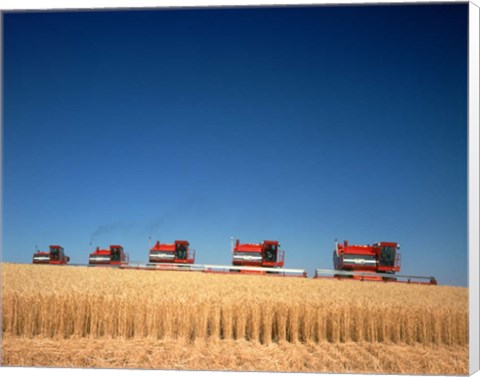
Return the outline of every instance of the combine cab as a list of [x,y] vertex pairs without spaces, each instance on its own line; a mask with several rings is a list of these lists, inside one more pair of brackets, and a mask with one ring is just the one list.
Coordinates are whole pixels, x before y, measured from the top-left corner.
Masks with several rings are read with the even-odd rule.
[[128,255],[124,251],[123,247],[119,245],[111,245],[109,249],[101,249],[97,247],[96,251],[89,255],[89,265],[110,265],[117,266],[129,263],[128,262]]
[[51,245],[48,252],[37,251],[33,256],[33,264],[52,264],[61,265],[66,264],[70,261],[69,257],[65,255],[63,247],[56,245]]
[[193,264],[195,261],[195,250],[189,248],[189,241],[180,241],[176,240],[173,244],[161,244],[159,240],[150,251],[149,254],[149,263],[184,264]]
[[396,274],[400,269],[400,256],[398,243],[392,242],[379,242],[372,245],[350,245],[345,240],[343,245],[336,243],[336,247],[333,253],[333,261],[335,270],[323,270],[317,269],[315,273],[315,278],[328,277],[333,274],[333,277],[340,279],[347,278],[359,280],[412,283],[427,284],[437,284],[435,278],[423,276],[403,275]]

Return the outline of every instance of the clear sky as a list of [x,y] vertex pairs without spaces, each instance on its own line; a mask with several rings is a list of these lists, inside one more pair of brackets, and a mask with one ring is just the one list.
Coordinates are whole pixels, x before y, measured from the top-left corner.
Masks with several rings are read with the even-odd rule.
[[3,261],[29,263],[36,246],[45,251],[51,243],[64,246],[73,263],[86,263],[95,246],[123,245],[133,261],[147,262],[149,243],[187,239],[196,250],[198,263],[231,264],[230,236],[247,243],[278,239],[286,253],[286,268],[305,268],[311,277],[315,268],[333,268],[332,255],[335,238],[359,245],[391,240],[401,243],[402,274],[434,275],[442,284],[467,286],[467,4],[442,5],[306,7],[298,8],[165,10],[27,13],[4,14],[3,223]]

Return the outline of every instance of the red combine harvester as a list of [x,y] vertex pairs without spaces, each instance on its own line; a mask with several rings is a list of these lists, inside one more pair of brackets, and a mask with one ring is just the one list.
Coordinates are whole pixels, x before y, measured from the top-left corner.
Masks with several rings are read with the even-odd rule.
[[272,276],[290,276],[307,277],[306,270],[294,269],[283,269],[285,252],[279,249],[280,246],[278,241],[265,241],[255,244],[242,244],[237,239],[235,245],[232,245],[232,266],[204,265],[204,272],[227,273],[262,274],[260,275],[272,274]]
[[233,257],[232,264],[235,266],[250,266],[259,267],[282,268],[284,265],[284,251],[279,249],[280,246],[278,241],[264,241],[258,244],[240,244],[238,238],[232,251]]
[[45,264],[62,265],[66,264],[70,261],[69,257],[65,255],[63,247],[56,245],[51,245],[48,252],[37,251],[33,256],[33,261],[32,259],[33,264]]
[[[343,245],[336,244],[336,249],[333,254],[334,266],[335,270],[382,273],[393,274],[400,271],[400,254],[398,253],[399,245],[394,242],[381,242],[371,245],[350,245],[345,240]],[[377,280],[382,280],[380,275]]]
[[161,244],[159,240],[150,251],[149,254],[149,263],[174,264],[193,264],[195,261],[195,250],[189,248],[189,242],[176,240],[173,244]]
[[173,243],[169,244],[161,244],[159,240],[149,251],[149,262],[147,265],[136,263],[138,264],[131,264],[127,266],[123,266],[120,268],[127,269],[159,270],[182,271],[202,271],[202,266],[198,265],[194,265],[195,259],[195,250],[190,248],[190,245],[188,241],[177,240]]
[[89,265],[101,265],[118,266],[128,264],[128,254],[125,253],[123,247],[119,245],[111,245],[109,249],[100,249],[98,246],[94,253],[89,254]]
[[372,245],[349,245],[348,241],[344,241],[343,245],[336,243],[336,247],[333,253],[334,270],[325,270],[317,269],[315,273],[315,278],[328,277],[333,274],[333,277],[338,279],[347,278],[359,280],[424,284],[437,284],[434,277],[406,275],[395,274],[400,271],[400,259],[401,255],[398,251],[400,247],[397,242],[379,242]]

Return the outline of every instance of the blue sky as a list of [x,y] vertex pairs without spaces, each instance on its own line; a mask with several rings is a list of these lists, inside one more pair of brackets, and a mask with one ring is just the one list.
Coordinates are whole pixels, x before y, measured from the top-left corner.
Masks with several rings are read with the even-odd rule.
[[46,250],[50,244],[63,244],[73,263],[86,263],[93,248],[122,243],[133,261],[147,262],[149,241],[187,239],[197,251],[197,263],[231,264],[230,236],[238,237],[242,242],[259,242],[266,239],[278,239],[286,253],[285,267],[307,269],[311,277],[315,268],[333,268],[332,253],[335,238],[358,244],[397,240],[401,246],[403,274],[434,275],[442,284],[467,286],[467,36],[468,4],[445,4],[436,5],[164,10],[30,13],[8,13],[4,15],[3,221],[3,261],[29,263],[36,246]]

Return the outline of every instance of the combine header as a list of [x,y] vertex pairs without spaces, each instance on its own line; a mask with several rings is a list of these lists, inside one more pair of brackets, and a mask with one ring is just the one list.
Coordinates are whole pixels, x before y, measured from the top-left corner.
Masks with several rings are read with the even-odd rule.
[[89,265],[92,266],[100,265],[115,266],[125,265],[128,264],[128,254],[125,253],[123,247],[119,245],[111,245],[109,249],[100,249],[98,246],[94,253],[89,254]]
[[260,275],[270,274],[277,276],[290,276],[307,277],[306,270],[296,269],[283,269],[285,252],[279,249],[280,246],[278,241],[266,241],[256,244],[242,244],[237,239],[235,245],[232,250],[232,266],[204,265],[204,272],[223,273],[262,274]]
[[434,277],[407,275],[399,275],[395,273],[400,271],[400,253],[398,253],[399,245],[394,242],[381,242],[370,245],[350,245],[345,240],[343,245],[336,243],[336,247],[333,253],[334,270],[330,270],[316,269],[314,278],[325,278],[352,279],[366,281],[378,281],[402,283],[430,284],[435,285],[437,283]]
[[48,252],[38,251],[34,253],[32,262],[35,264],[45,264],[62,265],[66,264],[70,261],[69,257],[65,255],[63,247],[56,245],[51,245]]

